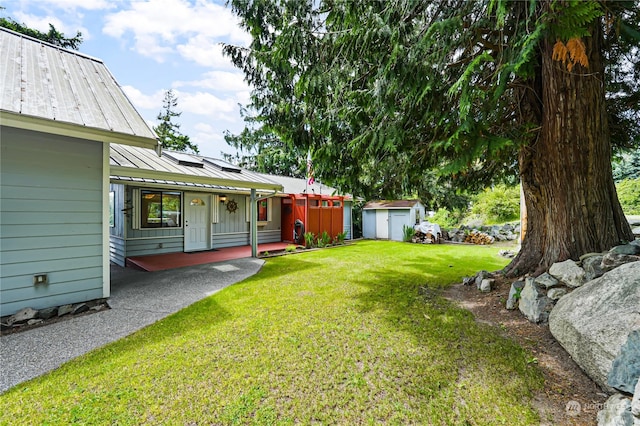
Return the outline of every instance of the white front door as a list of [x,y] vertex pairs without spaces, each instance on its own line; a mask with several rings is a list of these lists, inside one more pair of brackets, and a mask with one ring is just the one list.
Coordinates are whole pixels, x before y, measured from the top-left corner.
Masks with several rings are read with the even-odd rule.
[[376,239],[389,239],[389,210],[376,210]]
[[210,233],[211,196],[207,194],[189,193],[185,193],[185,212],[184,235],[184,252],[189,251],[208,250],[210,247],[210,242],[211,238]]

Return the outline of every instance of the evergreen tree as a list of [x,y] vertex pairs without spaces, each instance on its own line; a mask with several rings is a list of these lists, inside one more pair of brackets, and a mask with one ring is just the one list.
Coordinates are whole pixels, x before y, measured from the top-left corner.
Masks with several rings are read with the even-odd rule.
[[611,170],[612,132],[621,144],[637,143],[637,139],[624,137],[625,130],[640,114],[637,85],[640,68],[638,41],[639,6],[637,1],[614,2],[542,0],[521,1],[493,0],[482,1],[446,0],[426,2],[398,0],[354,2],[349,0],[301,1],[237,0],[230,3],[253,39],[248,49],[226,45],[225,51],[253,87],[252,104],[265,126],[288,144],[313,151],[316,169],[335,178],[334,182],[357,190],[388,185],[410,189],[420,188],[425,170],[435,169],[461,188],[478,189],[498,179],[521,180],[528,214],[526,220],[527,233],[520,253],[506,270],[513,275],[545,270],[553,263],[594,251],[603,251],[632,236],[615,193]]
[[186,152],[190,151],[197,154],[199,150],[197,146],[191,142],[189,137],[180,133],[180,124],[175,123],[174,119],[180,116],[183,113],[174,111],[178,104],[178,100],[172,89],[166,91],[163,101],[163,106],[161,111],[157,117],[159,124],[153,128],[156,133],[163,148],[169,150]]
[[[67,38],[64,34],[60,32],[51,24],[49,24],[49,32],[42,32],[38,30],[27,27],[25,24],[21,24],[11,18],[0,17],[0,26],[45,42],[64,48],[68,48],[77,50],[82,42],[82,34],[78,31],[74,37]],[[0,11],[5,8],[0,7]]]

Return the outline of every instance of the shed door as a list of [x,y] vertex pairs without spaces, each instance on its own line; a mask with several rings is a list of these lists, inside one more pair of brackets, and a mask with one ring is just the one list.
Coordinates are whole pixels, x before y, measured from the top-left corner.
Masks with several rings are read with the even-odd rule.
[[185,197],[184,250],[189,251],[206,250],[210,248],[210,233],[209,229],[211,205],[210,201],[211,199],[210,195],[205,194],[187,193]]
[[404,225],[407,225],[407,219],[408,213],[397,213],[395,212],[390,214],[390,231],[391,235],[390,239],[396,241],[403,241],[403,236],[404,232],[403,231]]
[[389,239],[389,210],[376,210],[376,238],[381,239]]

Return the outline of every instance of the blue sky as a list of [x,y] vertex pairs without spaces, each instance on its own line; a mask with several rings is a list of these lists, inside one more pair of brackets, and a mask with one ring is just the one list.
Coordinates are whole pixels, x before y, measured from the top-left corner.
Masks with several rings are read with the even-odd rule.
[[83,38],[79,51],[94,57],[102,59],[143,117],[152,125],[157,125],[156,118],[162,107],[165,90],[173,89],[178,98],[178,110],[183,114],[175,121],[181,125],[181,131],[197,144],[202,155],[220,157],[220,151],[231,153],[236,152],[224,142],[223,134],[226,129],[236,134],[244,127],[237,104],[248,104],[250,89],[243,81],[243,74],[231,65],[230,60],[222,55],[220,42],[247,46],[251,39],[238,25],[238,20],[224,4],[224,0],[148,0],[142,1],[120,0],[0,0],[0,16],[9,17],[32,28],[47,30],[50,22],[67,36],[74,36],[77,30],[82,32]]

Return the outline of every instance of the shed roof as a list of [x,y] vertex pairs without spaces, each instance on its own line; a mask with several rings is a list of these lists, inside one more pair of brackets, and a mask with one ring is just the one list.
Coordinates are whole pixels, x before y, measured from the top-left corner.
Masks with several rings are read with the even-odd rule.
[[221,160],[214,159],[193,154],[179,153],[168,151],[159,156],[154,150],[119,144],[110,144],[110,173],[112,182],[135,182],[178,186],[182,187],[244,190],[251,189],[261,189],[273,191],[282,191],[282,185],[269,179],[261,174],[242,169],[237,172],[228,170],[237,168],[227,163],[229,167],[222,167],[225,163]]
[[0,88],[0,116],[3,125],[105,142],[116,142],[151,147],[157,145],[157,136],[137,111],[107,68],[101,60],[55,46],[0,27]]
[[410,209],[414,207],[418,204],[421,204],[420,200],[378,200],[366,203],[363,209],[367,210],[368,209],[372,210],[377,209]]

